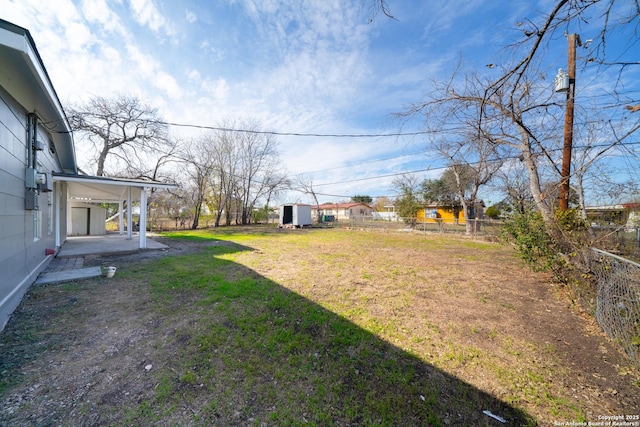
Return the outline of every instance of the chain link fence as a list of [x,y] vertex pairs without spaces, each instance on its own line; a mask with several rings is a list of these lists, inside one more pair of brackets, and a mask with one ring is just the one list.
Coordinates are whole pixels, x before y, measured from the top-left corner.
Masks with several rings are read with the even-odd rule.
[[[386,231],[409,232],[416,234],[439,233],[456,234],[463,235],[467,234],[467,227],[466,223],[452,220],[434,219],[425,220],[410,218],[395,218],[392,220],[382,219],[371,216],[364,216],[335,222],[331,225],[361,229]],[[502,222],[497,220],[481,219],[474,219],[470,221],[470,231],[469,235],[475,238],[479,238],[498,239],[500,235],[500,229]]]
[[631,261],[616,255],[597,249],[592,249],[589,253],[591,270],[594,275],[596,283],[596,306],[595,313],[597,322],[609,337],[617,343],[630,358],[636,366],[640,366],[640,264]]

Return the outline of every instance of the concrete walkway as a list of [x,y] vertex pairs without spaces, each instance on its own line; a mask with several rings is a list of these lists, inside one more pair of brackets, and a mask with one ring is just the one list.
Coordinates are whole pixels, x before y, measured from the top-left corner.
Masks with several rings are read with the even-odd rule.
[[101,267],[89,267],[77,269],[67,270],[62,271],[46,272],[41,273],[37,280],[34,283],[38,285],[42,284],[61,283],[97,277],[102,276],[102,272]]

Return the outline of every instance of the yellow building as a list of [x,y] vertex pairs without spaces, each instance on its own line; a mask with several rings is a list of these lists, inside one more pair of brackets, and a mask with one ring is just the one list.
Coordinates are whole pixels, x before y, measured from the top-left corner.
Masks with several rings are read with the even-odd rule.
[[[433,204],[425,207],[418,212],[417,218],[417,222],[436,223],[440,222],[446,224],[458,224],[462,225],[466,224],[465,214],[462,206],[454,208],[440,206]],[[475,217],[479,219],[484,219],[484,204],[482,200],[477,199],[474,207],[476,213]]]
[[440,222],[448,224],[464,224],[466,223],[463,210],[462,208],[454,208],[431,205],[433,206],[428,206],[418,212],[417,218],[418,222],[435,223]]

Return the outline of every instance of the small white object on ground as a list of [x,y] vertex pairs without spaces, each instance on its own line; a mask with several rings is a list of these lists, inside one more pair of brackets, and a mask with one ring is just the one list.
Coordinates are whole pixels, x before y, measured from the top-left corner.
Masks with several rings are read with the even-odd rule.
[[116,269],[118,269],[114,266],[109,266],[108,268],[107,266],[106,277],[109,278],[113,278],[116,272]]
[[506,420],[503,418],[499,416],[494,414],[491,412],[487,410],[483,410],[483,413],[488,416],[497,420],[503,423],[506,423]]
[[148,371],[152,369],[152,364],[149,364],[145,366],[145,370],[147,370]]

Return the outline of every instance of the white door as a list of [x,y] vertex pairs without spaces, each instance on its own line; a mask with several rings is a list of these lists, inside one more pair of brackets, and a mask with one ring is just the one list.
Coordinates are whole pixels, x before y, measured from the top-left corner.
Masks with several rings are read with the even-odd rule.
[[71,236],[84,235],[89,235],[89,208],[78,208],[74,207],[72,210],[71,220],[72,222],[72,229]]

